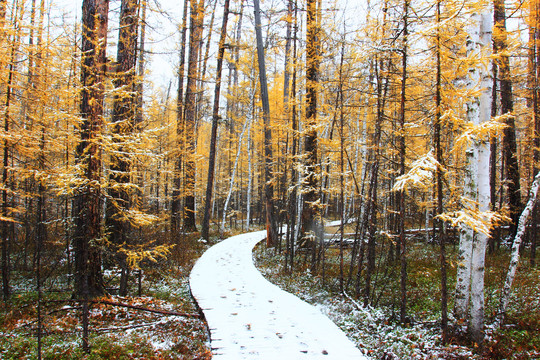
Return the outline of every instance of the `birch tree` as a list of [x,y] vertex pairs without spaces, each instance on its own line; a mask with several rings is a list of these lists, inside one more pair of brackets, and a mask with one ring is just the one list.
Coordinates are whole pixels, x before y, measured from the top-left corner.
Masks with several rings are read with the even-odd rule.
[[[468,330],[472,340],[478,343],[482,342],[484,335],[484,276],[485,254],[488,236],[488,231],[480,232],[470,224],[463,224],[460,234],[455,302],[455,318],[462,323],[468,323]],[[468,90],[480,92],[467,105],[467,120],[474,126],[478,126],[489,121],[491,113],[491,83],[490,73],[483,60],[486,56],[491,43],[491,32],[492,20],[490,11],[485,11],[481,13],[473,13],[471,17],[472,25],[468,30],[467,47],[467,55],[471,62],[467,83]],[[466,152],[467,167],[464,181],[466,198],[468,202],[466,211],[472,214],[489,211],[489,142],[481,138],[476,138]]]
[[535,206],[540,186],[540,171],[535,177],[531,187],[528,201],[522,213],[521,213],[517,228],[517,232],[513,242],[510,262],[505,281],[498,311],[495,323],[495,328],[500,328],[504,320],[510,298],[513,283],[519,262],[520,256],[520,250],[521,244],[525,235],[527,225],[530,219]]

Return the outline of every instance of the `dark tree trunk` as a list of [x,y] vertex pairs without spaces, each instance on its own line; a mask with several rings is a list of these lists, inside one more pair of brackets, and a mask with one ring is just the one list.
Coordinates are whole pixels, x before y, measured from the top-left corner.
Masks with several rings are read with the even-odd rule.
[[[443,222],[437,216],[443,214],[443,178],[442,169],[438,167],[436,173],[436,214],[434,222],[434,226],[436,229],[439,241],[440,251],[441,292],[441,318],[442,340],[445,344],[448,339],[448,295],[447,272],[446,247],[446,233]],[[440,27],[437,27],[436,44],[436,65],[437,69],[436,76],[436,117],[434,125],[434,144],[436,159],[438,164],[442,165],[443,159],[441,140],[441,90],[442,86],[441,61]],[[440,25],[441,7],[441,1],[437,1],[436,19],[438,25]]]
[[112,186],[109,190],[110,197],[107,203],[107,215],[106,220],[111,242],[117,247],[117,257],[121,270],[120,289],[118,293],[122,296],[127,296],[127,290],[129,270],[127,265],[126,256],[121,250],[122,247],[130,245],[129,233],[129,221],[125,220],[124,214],[130,207],[130,197],[126,187],[130,182],[131,160],[128,155],[124,145],[134,130],[137,100],[135,83],[137,31],[138,25],[137,11],[138,5],[136,0],[122,0],[120,12],[119,41],[118,40],[116,72],[114,83],[116,90],[123,92],[114,96],[114,108],[111,126],[115,148],[111,154],[111,165],[110,182]]
[[257,55],[259,67],[259,79],[260,83],[264,125],[264,145],[265,171],[264,197],[266,218],[267,240],[266,239],[267,246],[272,247],[276,245],[276,236],[275,213],[273,199],[273,177],[272,164],[273,160],[272,147],[272,134],[270,126],[270,112],[267,83],[266,75],[265,58],[262,36],[260,13],[259,0],[254,0],[255,29],[256,33],[257,49]]
[[104,79],[106,66],[106,43],[109,0],[83,0],[83,17],[81,81],[82,87],[80,105],[81,116],[83,120],[79,128],[80,140],[76,149],[76,161],[82,168],[82,176],[85,183],[78,189],[73,202],[73,216],[75,223],[74,239],[75,265],[75,298],[86,299],[102,295],[105,291],[102,281],[101,264],[101,252],[99,246],[101,235],[101,191],[99,186],[101,177],[101,159],[100,136],[102,129]]
[[[372,146],[369,151],[368,162],[370,169],[366,208],[363,215],[362,228],[359,235],[362,242],[360,246],[356,290],[359,295],[361,273],[365,249],[365,241],[362,241],[363,234],[367,232],[368,239],[367,248],[367,262],[364,292],[364,305],[368,305],[370,300],[371,292],[371,279],[375,266],[375,253],[376,241],[375,234],[377,227],[377,197],[378,181],[380,162],[381,157],[380,152],[382,129],[382,123],[385,116],[385,108],[387,91],[389,82],[388,78],[383,78],[383,74],[384,60],[375,59],[375,73],[377,81],[377,87],[376,91],[377,97],[377,113],[373,135]],[[391,68],[389,63],[386,68]]]
[[183,125],[185,142],[184,175],[184,183],[185,187],[183,217],[183,230],[186,232],[193,232],[197,231],[196,225],[195,202],[195,190],[196,168],[194,159],[196,148],[195,148],[197,112],[197,98],[198,82],[199,54],[201,47],[204,13],[204,0],[190,0],[190,11],[191,15],[190,28],[190,39],[188,59],[188,68],[184,110]]
[[292,190],[289,195],[289,204],[288,208],[289,224],[287,234],[289,240],[287,248],[286,265],[288,257],[289,261],[290,273],[292,273],[294,266],[294,258],[296,241],[298,208],[297,203],[298,191],[297,187],[298,173],[296,169],[297,161],[296,156],[298,152],[298,125],[296,113],[296,86],[297,60],[296,56],[297,52],[297,35],[298,31],[297,20],[297,6],[295,0],[289,0],[288,5],[288,13],[289,21],[293,21],[294,26],[293,33],[293,39],[292,61],[293,63],[290,95],[287,95],[288,99],[292,99],[292,105],[288,114],[290,116],[292,145],[291,143],[291,182]]
[[[41,180],[38,186],[38,196],[36,210],[37,229],[35,237],[36,278],[36,290],[38,295],[37,308],[38,327],[37,331],[38,351],[38,359],[41,359],[42,335],[42,308],[41,304],[42,296],[42,286],[41,259],[43,250],[43,246],[47,237],[46,231],[45,192],[45,186]],[[42,125],[40,148],[40,152],[38,162],[39,169],[44,172],[45,168],[45,126]]]
[[[9,299],[11,294],[10,283],[10,253],[9,253],[11,237],[10,230],[10,223],[6,220],[9,218],[8,207],[9,209],[8,198],[8,179],[9,175],[8,170],[10,154],[10,146],[7,136],[3,143],[3,158],[2,181],[3,186],[2,195],[2,216],[5,220],[1,221],[2,231],[1,235],[2,237],[2,281],[3,299],[6,303]],[[13,76],[15,56],[15,44],[12,44],[8,74],[8,79],[6,89],[5,105],[4,128],[5,135],[10,133],[10,110],[13,82]]]
[[140,17],[140,32],[139,41],[137,49],[137,54],[138,58],[137,62],[138,67],[137,74],[138,77],[136,82],[137,86],[137,101],[136,124],[141,124],[143,120],[143,89],[144,91],[143,83],[145,64],[145,49],[146,27],[146,19],[147,1],[141,0],[139,8],[140,10],[142,7],[142,13]]
[[217,64],[216,77],[216,82],[214,96],[213,114],[211,134],[207,183],[204,216],[202,226],[201,237],[208,240],[209,234],[210,213],[212,201],[215,168],[216,148],[217,132],[218,124],[220,119],[219,114],[219,107],[221,84],[221,78],[225,49],[225,45],[227,26],[229,11],[229,0],[225,0],[223,19],[219,43]]
[[507,192],[508,200],[512,222],[511,229],[511,236],[514,237],[521,212],[521,206],[520,175],[517,154],[515,119],[513,112],[513,106],[512,83],[510,71],[510,65],[507,42],[505,8],[504,0],[494,0],[494,23],[497,30],[494,34],[493,39],[494,52],[498,57],[497,61],[499,72],[501,107],[501,115],[506,115],[505,120],[506,127],[503,134],[502,141],[502,149],[505,166],[504,181],[507,187]]
[[344,294],[344,243],[343,245],[344,240],[345,216],[344,191],[344,153],[345,149],[344,144],[345,139],[344,128],[344,112],[343,89],[343,69],[345,46],[345,38],[343,40],[340,57],[339,78],[338,93],[339,97],[340,125],[339,130],[340,128],[340,202],[339,207],[341,224],[340,229],[340,236],[339,259],[340,259],[339,276],[340,292]]
[[[317,143],[317,89],[318,83],[320,62],[319,45],[318,9],[316,0],[307,0],[307,20],[306,25],[307,29],[306,46],[306,108],[305,112],[306,120],[304,140],[305,165],[304,184],[303,195],[304,193],[304,203],[302,215],[302,235],[311,237],[313,239],[317,238],[319,231],[319,225],[317,220],[319,211],[318,207],[316,203],[320,198],[318,188],[318,177],[320,172],[318,164]],[[315,248],[315,242],[311,245]]]
[[185,62],[186,44],[187,24],[188,0],[184,0],[181,36],[180,53],[178,76],[177,101],[176,107],[177,115],[177,145],[175,165],[175,170],[173,178],[173,185],[171,207],[171,233],[174,240],[178,243],[178,235],[180,231],[181,217],[182,212],[181,207],[181,203],[182,173],[185,141],[184,134],[184,78]]
[[[529,44],[530,48],[529,52],[530,74],[532,93],[533,134],[533,177],[538,173],[540,165],[540,107],[538,103],[540,99],[540,4],[536,1],[532,1],[530,11],[532,18],[530,21],[530,35]],[[536,266],[537,231],[539,210],[537,205],[533,213],[531,247],[530,262],[531,266]]]
[[[408,18],[409,0],[404,0],[403,31],[402,75],[400,107],[400,122],[399,126],[400,130],[399,141],[399,176],[405,175],[405,153],[406,149],[405,142],[405,114],[406,92],[407,68],[408,42]],[[400,284],[401,297],[400,306],[400,322],[406,323],[406,314],[407,292],[406,293],[407,273],[406,244],[405,233],[405,192],[397,192],[397,201],[399,208],[398,235],[399,235],[401,269]]]
[[[492,211],[497,211],[497,192],[498,188],[497,181],[497,155],[498,141],[497,137],[492,137],[490,140],[490,206]],[[491,116],[494,117],[497,115],[497,92],[498,84],[497,79],[498,67],[496,61],[492,62],[493,81],[491,111]],[[491,234],[488,240],[488,250],[490,254],[494,252],[495,248],[495,244],[500,235],[500,229],[498,226],[494,226],[491,230]]]

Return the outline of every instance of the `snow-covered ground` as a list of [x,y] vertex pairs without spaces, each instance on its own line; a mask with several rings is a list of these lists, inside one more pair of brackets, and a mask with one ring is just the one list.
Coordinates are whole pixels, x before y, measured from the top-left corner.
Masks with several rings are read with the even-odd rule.
[[265,237],[266,231],[261,231],[232,237],[210,248],[197,262],[190,275],[190,284],[192,293],[204,313],[210,329],[211,343],[214,359],[284,359],[366,359],[362,354],[337,326],[316,308],[304,302],[295,296],[280,289],[266,280],[254,266],[252,258],[252,248]]

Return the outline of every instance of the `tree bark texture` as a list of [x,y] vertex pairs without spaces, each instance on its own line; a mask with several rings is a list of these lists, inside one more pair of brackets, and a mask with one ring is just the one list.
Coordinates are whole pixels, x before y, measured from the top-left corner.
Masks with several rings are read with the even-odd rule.
[[188,68],[184,109],[183,125],[185,142],[184,173],[184,181],[185,187],[183,217],[183,230],[186,232],[193,232],[197,230],[196,226],[195,199],[195,189],[196,169],[194,155],[195,157],[195,148],[197,113],[198,70],[199,68],[199,52],[201,47],[204,13],[204,0],[190,0],[190,11],[191,15],[188,62]]
[[127,295],[127,280],[129,271],[125,254],[119,250],[124,246],[129,246],[129,221],[125,215],[130,207],[130,195],[126,187],[130,183],[131,167],[131,160],[126,145],[135,128],[137,97],[135,78],[136,53],[138,22],[138,4],[136,0],[122,0],[120,12],[119,37],[117,48],[117,59],[114,83],[116,91],[112,118],[111,129],[115,146],[111,154],[109,198],[107,202],[107,214],[106,221],[111,241],[117,248],[116,256],[121,269],[120,289],[118,293],[122,296]]
[[[406,100],[407,65],[408,45],[408,24],[409,0],[404,0],[403,7],[403,31],[402,68],[401,89],[400,110],[399,137],[398,141],[399,147],[399,175],[403,176],[406,170],[405,166],[406,150],[405,136]],[[398,232],[400,248],[400,290],[401,294],[400,305],[400,321],[405,324],[406,320],[407,288],[407,267],[406,250],[405,227],[405,193],[402,191],[396,194],[399,212],[398,228]]]
[[501,111],[501,115],[506,115],[505,120],[506,127],[503,134],[502,141],[503,161],[505,165],[503,177],[507,189],[508,203],[512,220],[511,231],[511,235],[515,237],[515,232],[521,211],[521,201],[520,178],[516,137],[516,132],[512,90],[512,83],[510,69],[510,63],[508,51],[506,25],[505,7],[504,0],[494,0],[494,12],[495,32],[493,36],[493,46],[496,57],[496,62],[498,66],[500,89]]
[[307,0],[307,20],[306,25],[307,29],[306,46],[306,105],[305,114],[306,120],[304,140],[305,165],[304,176],[304,187],[303,191],[304,201],[304,205],[302,215],[302,235],[316,238],[318,234],[320,225],[317,220],[319,211],[318,202],[320,199],[318,188],[318,183],[320,172],[320,168],[318,163],[317,136],[317,97],[319,76],[320,60],[320,52],[319,42],[320,30],[318,24],[318,10],[316,0]]
[[[443,164],[443,156],[441,142],[441,92],[442,86],[441,51],[441,38],[440,34],[441,14],[441,1],[438,0],[436,12],[437,27],[436,42],[436,66],[437,70],[436,75],[436,113],[434,127],[434,136],[433,140],[436,159],[439,165]],[[440,249],[441,295],[441,319],[442,339],[445,344],[447,340],[448,316],[448,295],[447,272],[446,247],[446,234],[444,224],[441,220],[435,220],[434,224],[436,228]],[[436,170],[436,215],[440,215],[444,212],[443,205],[443,174],[440,166]]]
[[175,170],[173,178],[173,185],[171,207],[171,230],[173,238],[177,238],[180,231],[181,215],[182,214],[181,207],[182,201],[181,197],[182,181],[183,160],[185,143],[184,130],[184,78],[185,62],[186,44],[187,24],[188,0],[184,0],[181,36],[180,53],[178,76],[177,101],[176,107],[177,115],[177,144],[175,164]]
[[221,30],[219,43],[216,76],[216,82],[215,86],[211,134],[209,155],[206,193],[204,215],[201,231],[201,237],[208,240],[209,234],[210,212],[212,201],[215,168],[216,148],[218,124],[220,119],[219,114],[219,107],[221,84],[221,78],[225,48],[225,44],[230,0],[225,0],[224,7],[223,20]]
[[101,266],[101,252],[99,246],[101,235],[101,191],[100,187],[101,173],[101,135],[103,123],[103,99],[104,87],[103,83],[106,70],[106,47],[109,0],[84,0],[82,9],[83,17],[81,80],[82,86],[80,105],[81,116],[83,120],[78,130],[80,139],[76,149],[76,163],[80,166],[84,183],[78,190],[73,202],[73,215],[75,223],[74,241],[75,263],[75,296],[84,299],[102,295],[105,291],[102,281]]
[[496,329],[501,326],[505,316],[509,301],[512,287],[520,257],[520,247],[526,231],[526,227],[529,222],[535,206],[540,186],[540,171],[535,177],[530,192],[528,201],[520,217],[516,236],[513,241],[511,258],[500,302],[498,314],[495,323]]
[[[458,322],[467,323],[470,339],[479,344],[484,340],[484,277],[485,255],[488,235],[481,233],[475,233],[473,229],[465,225],[460,234],[460,243],[458,257],[458,268],[456,288],[456,301],[455,316]],[[490,203],[489,168],[489,142],[483,139],[477,139],[467,151],[466,195],[474,206],[469,210],[484,212],[489,210]],[[482,89],[480,95],[468,103],[467,110],[467,118],[473,125],[477,126],[490,120],[491,114],[491,89],[492,83],[491,74],[482,62],[478,62],[469,69],[468,87],[472,90],[478,88]],[[472,14],[472,23],[467,41],[467,55],[472,56],[486,57],[491,41],[491,32],[492,20],[490,12]]]
[[266,219],[267,238],[266,240],[267,246],[275,246],[276,242],[276,235],[275,214],[273,196],[273,169],[272,138],[272,132],[270,126],[270,111],[266,73],[265,58],[262,35],[259,0],[254,0],[255,29],[256,33],[257,51],[257,56],[259,68],[259,77],[263,112],[264,134],[264,151],[265,163],[264,178],[265,182],[264,187],[264,196]]

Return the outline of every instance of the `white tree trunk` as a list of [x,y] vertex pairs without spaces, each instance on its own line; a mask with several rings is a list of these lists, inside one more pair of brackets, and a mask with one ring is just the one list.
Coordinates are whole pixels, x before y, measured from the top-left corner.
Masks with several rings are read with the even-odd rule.
[[536,202],[540,186],[540,171],[535,177],[530,192],[528,201],[520,217],[518,224],[517,232],[513,242],[511,258],[504,286],[498,313],[495,323],[496,328],[500,327],[504,319],[510,296],[512,286],[519,261],[520,255],[520,248],[526,229],[527,224],[529,221]]
[[248,178],[247,201],[247,209],[246,224],[248,231],[250,227],[251,215],[251,203],[252,181],[252,157],[251,150],[252,152],[251,126],[249,126],[248,133],[247,145],[248,159]]
[[[473,340],[480,344],[484,337],[484,282],[485,254],[488,240],[488,236],[483,233],[477,233],[473,246],[471,286],[471,319],[470,330]],[[487,212],[490,208],[490,169],[489,165],[490,151],[489,140],[479,139],[476,144],[478,154],[477,175],[478,196],[477,197],[479,212]],[[492,83],[491,69],[483,65],[479,66],[481,91],[479,109],[479,114],[478,125],[489,121],[491,117]],[[488,11],[481,15],[479,27],[479,49],[482,57],[488,58],[488,54],[484,54],[485,51],[490,51],[492,42],[492,14]]]
[[233,169],[233,172],[230,181],[229,189],[226,200],[224,206],[220,231],[221,234],[223,234],[225,227],[227,210],[234,187],[235,180],[238,163],[241,154],[243,138],[246,130],[249,126],[251,122],[248,117],[244,123],[242,131],[240,135],[239,140],[238,148]]
[[[455,315],[458,320],[470,320],[469,331],[473,340],[479,343],[484,339],[484,276],[485,254],[488,236],[482,233],[474,233],[473,229],[465,228],[461,234],[460,241],[456,290],[456,307]],[[489,143],[484,139],[477,139],[467,153],[468,167],[466,182],[466,196],[475,203],[478,211],[483,212],[488,211],[490,202],[489,173],[489,160],[490,154]],[[491,112],[491,90],[492,82],[490,70],[485,65],[488,61],[477,61],[476,65],[469,70],[468,89],[481,89],[480,96],[468,104],[467,115],[468,121],[476,125],[489,121]],[[467,52],[469,57],[477,57],[481,59],[487,59],[491,46],[492,17],[490,10],[482,14],[473,14],[471,19],[473,24],[469,30],[469,37],[467,41]],[[468,315],[470,307],[470,318]]]
[[[468,317],[468,313],[470,296],[471,266],[474,233],[472,228],[467,227],[460,230],[460,238],[458,251],[456,283],[454,316],[458,323],[465,324]],[[466,178],[465,181],[470,180]]]

